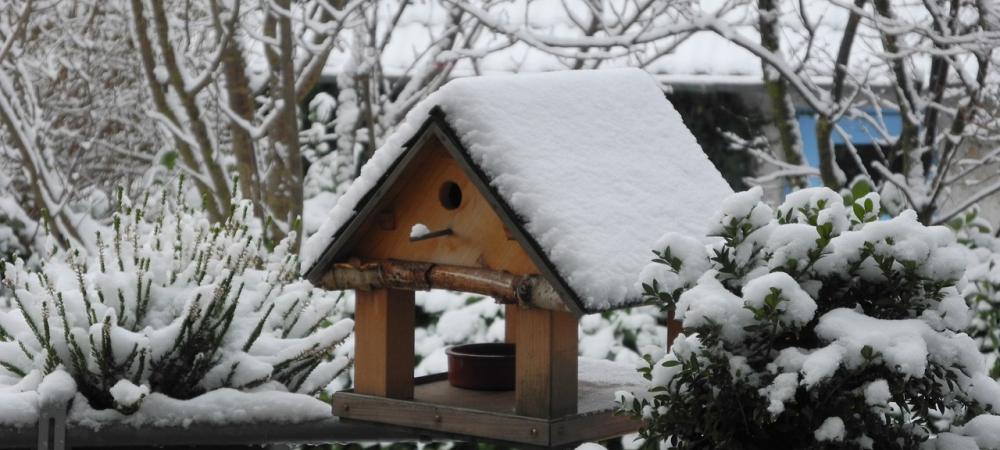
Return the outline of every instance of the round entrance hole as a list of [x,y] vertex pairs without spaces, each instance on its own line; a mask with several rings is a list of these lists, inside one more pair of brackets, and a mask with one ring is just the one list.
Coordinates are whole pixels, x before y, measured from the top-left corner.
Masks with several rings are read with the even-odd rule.
[[445,181],[442,185],[439,191],[439,200],[444,209],[453,210],[459,207],[462,201],[462,192],[460,187],[455,182],[449,181]]
[[453,386],[461,388],[477,390],[514,390],[515,378],[515,344],[503,343],[482,343],[460,345],[446,349],[448,360],[448,381]]

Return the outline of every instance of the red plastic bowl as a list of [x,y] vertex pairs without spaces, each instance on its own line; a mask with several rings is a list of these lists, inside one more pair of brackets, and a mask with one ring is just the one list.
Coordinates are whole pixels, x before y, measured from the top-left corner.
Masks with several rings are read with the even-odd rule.
[[448,358],[448,382],[453,386],[466,389],[499,391],[513,390],[515,386],[515,345],[504,343],[486,343],[482,344],[468,344],[451,347],[446,350]]

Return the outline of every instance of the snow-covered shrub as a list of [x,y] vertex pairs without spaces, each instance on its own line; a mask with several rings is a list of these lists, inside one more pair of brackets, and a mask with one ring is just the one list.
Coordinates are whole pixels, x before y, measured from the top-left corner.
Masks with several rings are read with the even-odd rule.
[[416,292],[416,302],[418,307],[417,326],[415,330],[415,347],[417,363],[416,374],[425,375],[447,371],[446,347],[470,343],[503,342],[505,335],[504,307],[488,297],[441,290],[434,290],[426,292]]
[[662,346],[667,342],[667,328],[662,324],[666,317],[658,306],[642,306],[582,316],[580,320],[579,350],[580,356],[596,359],[606,359],[633,367],[642,363],[642,355],[650,354],[656,357],[662,356]]
[[164,192],[135,206],[120,194],[112,228],[96,235],[97,250],[89,254],[79,249],[55,253],[35,271],[20,261],[0,265],[0,278],[12,292],[16,309],[0,313],[0,375],[39,379],[40,375],[64,370],[71,375],[79,391],[95,409],[113,408],[126,413],[136,410],[147,394],[153,392],[184,400],[218,388],[283,390],[307,393],[318,392],[350,363],[345,356],[334,357],[335,348],[349,335],[353,324],[349,319],[333,321],[339,298],[297,279],[297,258],[286,247],[294,238],[286,239],[271,250],[262,244],[261,224],[251,216],[249,202],[237,203],[225,223],[210,223],[205,213],[168,201],[168,197],[181,198],[180,192]]
[[309,102],[308,115],[310,128],[302,132],[303,154],[311,163],[303,182],[303,191],[305,198],[312,198],[323,193],[331,193],[337,196],[343,194],[355,176],[355,153],[341,151],[328,140],[334,131],[329,125],[334,119],[334,113],[338,106],[337,99],[324,92],[320,92]]
[[879,220],[879,197],[872,193],[846,205],[841,196],[825,187],[792,192],[777,210],[762,203],[759,187],[727,198],[712,222],[713,243],[707,247],[697,238],[669,233],[657,246],[657,260],[642,273],[647,295],[666,303],[683,323],[684,331],[665,357],[643,369],[653,388],[647,393],[619,393],[624,409],[648,421],[641,434],[651,446],[665,439],[678,448],[696,449],[731,448],[915,448],[940,444],[949,439],[971,439],[958,434],[978,436],[973,423],[998,419],[987,414],[1000,408],[1000,386],[987,375],[983,359],[971,337],[964,333],[971,315],[956,285],[966,268],[966,252],[949,228],[923,226],[909,210],[890,220]]
[[34,249],[31,237],[37,229],[37,224],[28,217],[12,198],[0,196],[0,259],[9,260],[16,258],[28,259]]
[[1000,242],[989,223],[980,217],[976,207],[948,223],[957,233],[959,242],[970,249],[970,264],[966,272],[963,293],[974,313],[968,332],[978,343],[987,360],[987,365],[993,378],[1000,378]]
[[[505,337],[505,308],[490,297],[440,290],[416,292],[417,318],[415,333],[416,375],[426,375],[447,371],[447,360],[445,349],[450,346],[470,343],[503,342]],[[659,307],[645,306],[583,316],[580,321],[578,350],[581,356],[596,359],[606,359],[633,366],[642,363],[641,354],[663,352],[657,348],[666,342],[666,328],[658,323],[662,317]]]
[[0,171],[0,260],[12,260],[16,258],[29,259],[36,249],[37,243],[34,237],[39,234],[39,224],[30,218],[21,206],[10,193],[10,181]]

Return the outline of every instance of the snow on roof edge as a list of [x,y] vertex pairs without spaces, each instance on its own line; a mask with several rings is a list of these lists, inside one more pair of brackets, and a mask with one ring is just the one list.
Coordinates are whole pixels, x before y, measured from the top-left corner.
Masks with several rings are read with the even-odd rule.
[[360,212],[358,208],[366,204],[377,188],[401,161],[403,155],[425,131],[433,119],[430,115],[430,108],[425,112],[421,124],[413,129],[414,112],[427,100],[425,99],[406,115],[403,121],[362,167],[359,176],[353,180],[345,193],[338,199],[326,220],[314,234],[304,241],[300,253],[300,267],[305,278],[316,284],[318,275],[317,268],[327,263],[324,259],[334,256],[329,253],[338,237],[352,222]]

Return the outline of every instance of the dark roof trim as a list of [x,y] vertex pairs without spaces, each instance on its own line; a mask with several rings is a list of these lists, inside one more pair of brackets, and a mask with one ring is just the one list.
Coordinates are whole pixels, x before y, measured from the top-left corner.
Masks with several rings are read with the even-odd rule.
[[427,129],[431,126],[431,120],[426,120],[410,140],[405,143],[403,152],[382,175],[376,183],[374,188],[368,191],[358,202],[360,208],[356,210],[355,214],[336,231],[333,236],[337,236],[321,254],[303,276],[314,284],[318,284],[325,270],[332,265],[336,257],[343,249],[348,242],[342,236],[352,236],[360,226],[361,222],[357,217],[366,217],[372,213],[378,202],[387,192],[392,184],[398,179],[402,171],[415,156],[416,151],[412,151],[417,140],[426,134]]
[[370,190],[359,202],[361,208],[336,233],[337,238],[325,249],[321,256],[306,273],[306,278],[314,283],[318,282],[326,268],[335,261],[347,244],[345,237],[351,237],[361,225],[359,218],[369,216],[382,198],[401,174],[406,166],[412,161],[424,142],[432,136],[437,136],[452,156],[461,166],[469,178],[496,212],[498,216],[514,237],[524,248],[529,257],[553,286],[562,298],[567,299],[566,305],[574,314],[579,315],[602,311],[588,309],[581,301],[576,293],[561,276],[552,262],[548,259],[539,243],[525,230],[520,216],[513,210],[488,181],[488,177],[472,159],[455,132],[447,122],[445,113],[437,106],[430,111],[428,118],[404,146],[403,154],[389,168],[378,181],[374,189]]

